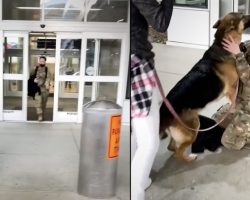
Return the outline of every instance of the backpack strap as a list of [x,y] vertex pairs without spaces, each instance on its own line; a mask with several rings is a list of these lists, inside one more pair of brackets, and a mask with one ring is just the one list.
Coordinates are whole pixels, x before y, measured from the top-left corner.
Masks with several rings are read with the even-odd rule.
[[45,66],[45,71],[46,75],[45,76],[45,81],[47,78],[48,68],[49,67]]

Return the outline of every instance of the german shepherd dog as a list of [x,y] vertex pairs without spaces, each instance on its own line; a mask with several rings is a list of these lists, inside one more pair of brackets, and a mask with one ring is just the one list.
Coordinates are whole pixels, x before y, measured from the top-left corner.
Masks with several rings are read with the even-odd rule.
[[[171,90],[168,94],[167,98],[184,123],[188,126],[194,129],[199,129],[199,111],[209,103],[221,97],[226,96],[232,103],[236,92],[236,87],[238,79],[238,76],[236,68],[236,60],[234,55],[224,49],[222,45],[223,38],[230,40],[230,35],[235,41],[240,43],[242,35],[244,29],[250,27],[250,15],[245,15],[238,13],[230,13],[220,19],[214,24],[213,28],[216,28],[215,39],[211,47],[206,51],[201,59],[195,65]],[[171,141],[168,148],[175,151],[175,156],[179,159],[189,161],[195,160],[197,156],[193,154],[188,155],[184,155],[185,149],[194,142],[198,133],[195,131],[190,130],[181,125],[172,115],[164,103],[163,103],[160,109],[160,133],[161,139],[167,136],[168,132],[171,137]]]

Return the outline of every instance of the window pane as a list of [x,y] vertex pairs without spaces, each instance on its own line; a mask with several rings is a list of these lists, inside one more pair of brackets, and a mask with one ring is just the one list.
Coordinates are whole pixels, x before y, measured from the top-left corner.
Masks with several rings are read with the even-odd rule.
[[118,83],[107,83],[104,82],[100,83],[96,83],[96,88],[92,88],[95,89],[96,89],[96,100],[109,100],[115,102],[116,102],[117,98],[117,93]]
[[87,40],[87,44],[86,69],[85,74],[91,76],[95,75],[98,76],[118,76],[119,74],[120,66],[121,44],[121,40],[115,39],[89,39]]
[[208,1],[206,0],[175,0],[175,5],[180,6],[190,7],[199,8],[208,8]]
[[93,89],[92,84],[93,86],[92,82],[87,82],[85,83],[84,92],[84,99],[83,104],[85,104],[91,101],[92,99],[92,87]]
[[[128,10],[128,0],[96,0],[91,2],[96,2],[91,8],[88,13],[87,17],[87,21],[90,22],[127,22]],[[90,3],[91,6],[94,3]]]
[[84,9],[85,1],[83,0],[47,0],[45,3],[45,19],[48,20],[53,20],[72,21],[84,21]]
[[247,14],[249,14],[250,4],[249,6],[249,1],[247,0],[239,0],[238,3],[238,12],[245,14],[249,15]]
[[22,74],[23,72],[23,38],[13,37],[5,37],[4,44],[4,73],[17,74]]
[[4,93],[3,106],[4,110],[22,110],[22,81],[18,80],[5,80],[3,81]]
[[117,98],[117,95],[118,83],[100,82],[86,82],[84,88],[84,104],[90,101],[101,100],[109,100],[115,102],[116,102]]
[[58,103],[59,107],[58,106],[58,111],[67,112],[77,112],[78,108],[78,92],[79,84],[78,82],[70,81],[60,81],[59,84],[59,99]]
[[61,41],[61,51],[60,70],[60,75],[79,75],[80,69],[80,65],[81,47],[81,39],[65,39]]
[[[238,3],[238,12],[248,15],[250,14],[250,4],[249,0],[239,0]],[[250,33],[250,30],[248,29],[247,28],[244,32],[248,34]]]
[[87,21],[94,22],[92,21],[101,22],[126,22],[128,13],[128,0],[91,0],[87,1],[81,0],[47,0],[45,3],[45,20],[52,20],[75,21]]
[[41,18],[41,7],[40,0],[3,0],[3,20],[40,20]]

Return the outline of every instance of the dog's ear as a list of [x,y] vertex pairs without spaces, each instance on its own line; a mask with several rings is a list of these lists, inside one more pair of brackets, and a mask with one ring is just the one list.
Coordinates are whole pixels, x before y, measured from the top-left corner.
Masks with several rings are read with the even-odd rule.
[[220,18],[213,26],[213,28],[218,28],[221,22]]

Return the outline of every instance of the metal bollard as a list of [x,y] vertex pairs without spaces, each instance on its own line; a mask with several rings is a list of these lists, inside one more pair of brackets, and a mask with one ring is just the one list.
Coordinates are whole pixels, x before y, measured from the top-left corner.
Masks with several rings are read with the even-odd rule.
[[116,186],[116,179],[118,159],[121,121],[121,107],[118,105],[110,101],[93,101],[84,106],[83,113],[83,119],[81,136],[80,157],[78,188],[78,194],[93,198],[110,198],[115,196]]

